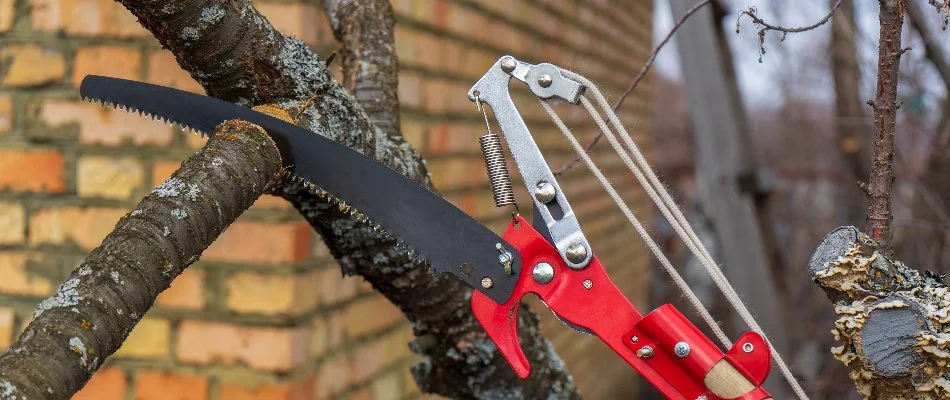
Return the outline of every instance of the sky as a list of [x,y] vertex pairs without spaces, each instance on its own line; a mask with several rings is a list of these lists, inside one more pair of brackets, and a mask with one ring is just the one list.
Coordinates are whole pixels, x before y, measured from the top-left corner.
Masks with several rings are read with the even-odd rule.
[[[828,44],[831,32],[830,23],[808,32],[789,34],[784,42],[779,41],[780,35],[774,31],[767,34],[766,53],[759,64],[757,31],[747,16],[742,18],[740,33],[736,34],[734,21],[740,10],[753,6],[758,9],[758,15],[771,23],[788,27],[810,25],[824,17],[831,7],[829,0],[727,0],[732,16],[726,28],[741,89],[747,107],[752,108],[780,104],[787,95],[804,100],[833,102],[833,87],[828,69]],[[859,53],[862,66],[862,90],[864,97],[870,98],[874,95],[878,32],[877,1],[857,1],[856,14],[859,32]],[[670,45],[659,54],[654,71],[670,79],[681,80],[674,38]],[[673,25],[667,0],[657,0],[655,6],[654,43],[667,34]],[[934,81],[935,85],[923,85],[922,91],[925,98],[933,102],[945,94],[934,70],[927,65],[922,68],[926,81]],[[908,35],[905,27],[905,45],[918,50],[905,54],[905,60],[923,59],[923,47],[916,35]],[[938,14],[933,11],[933,26],[945,43],[950,42],[950,31],[940,31]],[[946,46],[950,55],[950,45]]]

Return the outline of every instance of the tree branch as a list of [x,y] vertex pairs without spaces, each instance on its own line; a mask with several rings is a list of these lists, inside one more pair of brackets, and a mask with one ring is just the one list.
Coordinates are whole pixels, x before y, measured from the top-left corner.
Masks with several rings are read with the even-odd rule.
[[66,399],[83,387],[90,377],[121,345],[136,324],[152,305],[159,293],[168,288],[172,280],[198,259],[201,253],[276,180],[281,164],[277,148],[262,129],[244,121],[229,121],[220,125],[205,147],[187,160],[168,180],[141,201],[134,210],[119,220],[115,228],[58,289],[53,296],[38,305],[32,321],[20,336],[0,357],[0,399]]
[[[194,0],[171,3],[141,0],[121,0],[178,60],[213,96],[246,105],[275,102],[286,110],[309,98],[299,124],[341,143],[431,188],[428,173],[419,156],[398,133],[398,101],[396,97],[396,61],[392,36],[391,9],[383,2],[327,1],[328,15],[346,46],[371,38],[382,40],[374,45],[357,45],[358,50],[344,49],[344,76],[350,76],[359,96],[372,102],[373,92],[386,94],[369,108],[369,116],[349,92],[335,82],[326,67],[303,43],[280,34],[245,0],[210,5],[207,1]],[[536,316],[521,312],[521,340],[534,371],[528,381],[519,381],[473,317],[468,300],[471,290],[452,277],[437,279],[373,229],[299,184],[284,183],[275,191],[290,202],[321,235],[346,275],[361,275],[405,313],[418,337],[411,348],[429,358],[413,370],[422,390],[460,398],[575,398],[579,396],[569,374],[547,341],[540,336]],[[366,67],[376,65],[378,73],[358,73],[347,68]],[[359,23],[348,19],[368,17]],[[371,121],[381,122],[382,130]]]
[[878,242],[883,253],[889,255],[893,247],[891,198],[893,182],[895,178],[893,165],[894,155],[894,137],[896,128],[897,92],[900,58],[904,51],[901,46],[901,37],[905,8],[905,0],[880,0],[880,37],[878,57],[877,94],[873,103],[874,117],[874,127],[872,145],[872,165],[868,186],[869,200],[867,222],[867,231],[872,239]]
[[815,29],[828,22],[840,6],[843,0],[838,0],[826,16],[814,24],[806,26],[789,28],[777,25],[770,24],[758,16],[756,7],[750,6],[745,10],[741,11],[736,21],[736,33],[740,33],[740,23],[743,15],[749,16],[755,26],[759,27],[757,34],[759,38],[760,45],[759,49],[760,53],[759,61],[761,64],[765,49],[764,44],[766,32],[771,30],[781,32],[782,36],[780,40],[784,41],[788,33],[799,33]]

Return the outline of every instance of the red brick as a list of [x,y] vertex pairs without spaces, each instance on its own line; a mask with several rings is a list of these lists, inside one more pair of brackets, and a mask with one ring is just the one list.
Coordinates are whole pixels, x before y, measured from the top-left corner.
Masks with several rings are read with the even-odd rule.
[[202,259],[216,261],[274,264],[298,262],[308,258],[310,254],[310,243],[313,237],[313,230],[306,222],[295,222],[273,223],[238,220],[223,233],[216,240],[203,254]]
[[73,86],[78,87],[85,76],[92,74],[135,80],[140,78],[142,60],[140,50],[132,47],[114,46],[89,46],[79,48],[76,53],[73,68]]
[[265,384],[254,387],[248,387],[239,383],[223,383],[220,385],[218,398],[221,400],[310,400],[314,398],[314,385],[315,381],[313,376],[303,380],[273,384]]
[[120,218],[126,214],[127,210],[122,209],[95,207],[82,207],[70,206],[66,207],[39,209],[30,215],[28,241],[31,245],[48,244],[63,244],[72,243],[87,251],[97,247],[102,241],[114,228]]
[[317,291],[319,294],[321,304],[329,305],[338,303],[353,298],[358,292],[358,283],[363,278],[355,277],[343,277],[340,269],[334,266],[320,271],[318,281],[319,288]]
[[365,343],[356,348],[352,362],[353,380],[357,383],[361,383],[367,381],[372,377],[381,371],[384,366],[383,357],[383,342],[379,340],[369,343]]
[[80,101],[46,101],[40,105],[38,114],[45,124],[53,129],[69,124],[78,124],[80,142],[87,144],[114,146],[129,142],[135,145],[151,145],[164,146],[170,144],[172,139],[172,129],[167,125],[131,113]]
[[39,149],[21,149],[8,148],[0,150],[0,190],[11,190],[15,192],[44,192],[52,194],[64,192],[65,187],[64,172],[65,162],[62,154],[55,150]]
[[72,400],[124,400],[128,383],[126,375],[122,370],[112,367],[104,367],[97,371],[86,385],[80,391],[73,395]]
[[187,374],[143,370],[138,372],[135,393],[135,400],[208,400],[208,378],[204,376]]
[[427,154],[443,153],[447,152],[460,153],[476,153],[480,152],[480,147],[478,143],[478,138],[486,133],[486,128],[484,124],[478,125],[445,122],[429,126],[427,136],[428,144],[426,148]]
[[307,347],[309,340],[306,329],[247,327],[227,324],[196,321],[183,321],[179,326],[176,353],[179,360],[184,363],[203,365],[245,365],[250,368],[265,371],[289,371],[302,364],[308,353]]
[[118,3],[110,0],[30,0],[32,26],[34,30],[45,32],[64,32],[72,36],[102,36],[122,38],[143,38],[151,35],[138,23],[136,17]]
[[12,252],[6,251],[0,253],[0,276],[4,277],[0,281],[0,292],[5,294],[39,296],[45,296],[50,294],[58,283],[53,281],[46,277],[29,272],[26,267],[29,262],[37,259],[41,256],[20,252]]
[[199,309],[203,308],[204,302],[204,285],[205,275],[204,271],[193,268],[187,269],[172,282],[171,286],[159,295],[156,302],[159,306],[172,308],[195,309]]
[[15,326],[15,315],[13,309],[5,307],[0,307],[0,351],[8,347],[12,343]]
[[316,5],[307,3],[274,3],[257,1],[254,5],[260,13],[266,17],[277,30],[288,36],[292,36],[309,44],[317,43],[321,23],[326,24],[327,18],[317,9]]
[[7,45],[0,49],[0,58],[5,61],[5,68],[0,75],[0,85],[14,87],[32,87],[41,86],[59,81],[65,74],[66,68],[66,63],[62,53],[57,50],[42,47],[32,44],[23,45]]
[[8,96],[0,96],[0,137],[13,129],[15,117],[12,97],[7,95]]
[[205,94],[205,91],[201,85],[191,77],[189,73],[180,67],[172,53],[166,50],[151,53],[148,58],[147,73],[147,81],[153,83],[201,94]]

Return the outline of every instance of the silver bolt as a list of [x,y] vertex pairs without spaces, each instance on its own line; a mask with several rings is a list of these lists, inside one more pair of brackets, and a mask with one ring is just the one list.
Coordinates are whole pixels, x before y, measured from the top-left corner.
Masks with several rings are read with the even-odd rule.
[[504,72],[509,73],[513,71],[517,65],[515,60],[511,57],[506,57],[501,60],[501,67]]
[[680,341],[674,345],[674,354],[680,358],[684,358],[688,356],[690,352],[690,346],[685,342]]
[[541,87],[545,88],[550,87],[553,82],[553,80],[551,76],[547,74],[543,74],[538,77],[538,83]]
[[754,345],[751,343],[745,343],[742,348],[745,353],[751,353],[754,349]]
[[637,343],[639,340],[638,336],[633,336],[632,335],[631,340],[633,343]]
[[490,289],[493,285],[493,281],[490,277],[486,276],[487,277],[482,278],[480,283],[482,287],[486,289]]
[[540,284],[545,284],[549,283],[553,280],[554,276],[554,271],[553,267],[549,263],[541,262],[533,267],[533,271],[532,272],[534,280]]
[[512,265],[513,257],[510,252],[506,251],[501,243],[496,243],[496,248],[500,253],[498,256],[498,261],[504,268],[505,273],[509,275],[512,274]]
[[542,203],[546,204],[554,200],[556,193],[554,186],[547,182],[541,181],[536,185],[535,198]]
[[582,243],[578,242],[574,242],[567,247],[566,253],[566,257],[570,262],[575,263],[581,263],[586,259],[588,254],[587,249]]
[[592,289],[593,285],[593,282],[589,279],[582,281],[582,283],[583,287],[588,290]]
[[694,400],[708,400],[708,397],[704,395],[701,395]]

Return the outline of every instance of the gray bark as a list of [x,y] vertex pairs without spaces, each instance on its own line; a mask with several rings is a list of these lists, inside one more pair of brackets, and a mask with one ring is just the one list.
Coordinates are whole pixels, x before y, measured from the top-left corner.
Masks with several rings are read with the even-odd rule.
[[[713,9],[704,9],[697,12],[680,30],[677,46],[685,81],[686,93],[695,140],[697,183],[700,206],[709,218],[721,253],[724,272],[751,309],[765,332],[779,351],[786,354],[789,327],[782,316],[786,314],[782,301],[784,288],[776,284],[772,267],[771,252],[759,221],[756,204],[758,172],[743,106],[732,69],[729,49],[714,18]],[[669,0],[675,20],[696,3],[691,0]],[[776,398],[787,398],[784,387],[771,383],[768,388]],[[737,317],[732,326],[737,330],[749,330]]]
[[116,227],[59,288],[53,296],[39,304],[30,325],[0,357],[0,399],[68,399],[86,383],[90,377],[121,345],[132,329],[153,304],[159,293],[169,287],[173,279],[198,259],[203,251],[276,180],[281,164],[277,148],[260,128],[242,121],[230,121],[221,125],[203,149],[185,161],[172,177],[140,202],[135,209],[118,221]]

